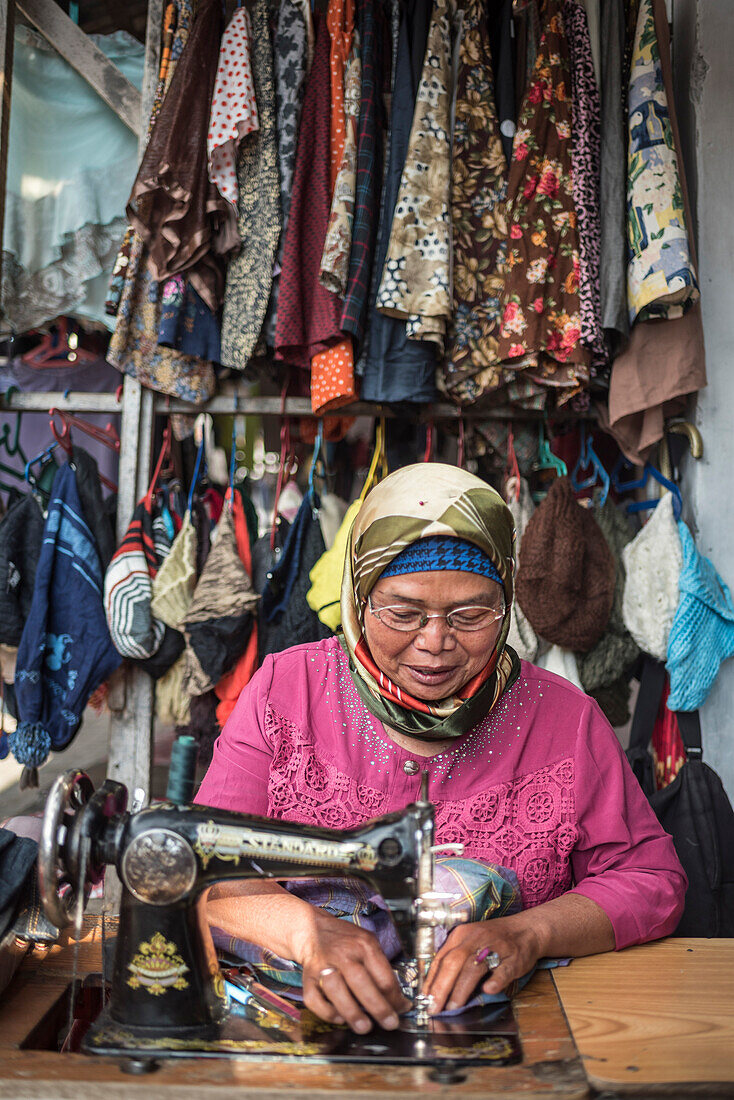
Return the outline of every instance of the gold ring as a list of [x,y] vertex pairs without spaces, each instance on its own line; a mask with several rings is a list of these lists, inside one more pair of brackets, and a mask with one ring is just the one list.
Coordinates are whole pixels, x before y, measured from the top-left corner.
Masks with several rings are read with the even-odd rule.
[[324,967],[319,973],[317,981],[318,988],[323,992],[323,979],[328,976],[336,972],[336,967]]

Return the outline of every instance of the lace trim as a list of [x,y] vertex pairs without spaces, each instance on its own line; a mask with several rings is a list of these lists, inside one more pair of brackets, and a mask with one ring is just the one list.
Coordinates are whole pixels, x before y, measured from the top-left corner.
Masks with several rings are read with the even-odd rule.
[[[570,856],[577,839],[573,761],[572,757],[516,780],[492,787],[468,799],[436,803],[436,843],[462,842],[467,857],[487,859],[516,871],[526,908],[558,896],[569,888],[572,880]],[[284,718],[269,705],[265,709],[265,730],[274,750],[268,784],[268,815],[275,818],[335,828],[349,828],[390,810],[388,794],[366,784],[362,784],[316,755],[313,735]]]

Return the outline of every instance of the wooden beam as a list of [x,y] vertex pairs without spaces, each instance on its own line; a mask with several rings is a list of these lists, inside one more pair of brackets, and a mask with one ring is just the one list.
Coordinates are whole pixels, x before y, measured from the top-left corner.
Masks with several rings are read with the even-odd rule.
[[62,10],[54,0],[17,0],[18,10],[47,40],[53,47],[92,87],[131,131],[139,136],[141,132],[141,93],[89,38]]
[[[6,187],[9,132],[14,44],[15,0],[0,0],[0,84],[0,244],[3,240],[6,200]],[[0,286],[2,278],[2,250],[0,246]],[[3,312],[0,307],[0,317]]]

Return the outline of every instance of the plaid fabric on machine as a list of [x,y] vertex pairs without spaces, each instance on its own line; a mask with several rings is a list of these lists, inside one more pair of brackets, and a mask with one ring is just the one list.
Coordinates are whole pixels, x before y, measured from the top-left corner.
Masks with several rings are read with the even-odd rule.
[[382,6],[374,4],[374,0],[357,0],[357,19],[362,47],[362,94],[357,137],[358,144],[354,218],[347,287],[341,318],[341,327],[344,332],[352,334],[359,345],[364,336],[372,265],[374,254],[382,173],[382,132],[384,128],[384,114],[381,94],[383,75],[383,47]]

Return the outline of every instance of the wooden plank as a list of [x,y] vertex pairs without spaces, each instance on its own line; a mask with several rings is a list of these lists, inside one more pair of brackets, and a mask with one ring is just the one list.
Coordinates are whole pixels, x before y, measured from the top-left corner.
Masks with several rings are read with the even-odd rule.
[[131,131],[139,136],[141,131],[141,93],[65,13],[54,0],[17,0],[18,10],[47,40],[57,51],[92,87]]
[[[6,185],[11,101],[14,46],[15,0],[0,0],[0,72],[0,246],[4,238],[4,224],[6,201]],[[0,287],[2,284],[2,247],[0,247]],[[4,313],[0,307],[0,318]]]
[[101,393],[69,392],[67,396],[59,392],[47,391],[49,392],[17,392],[12,394],[9,401],[0,396],[0,408],[10,410],[39,411],[48,411],[51,407],[80,413],[122,413],[123,406],[114,393]]
[[644,1093],[648,1088],[691,1096],[698,1094],[715,1095],[719,1089],[734,1090],[734,939],[669,939],[619,952],[574,960],[570,966],[553,971],[554,982],[591,1084],[598,1090],[616,1093]]

